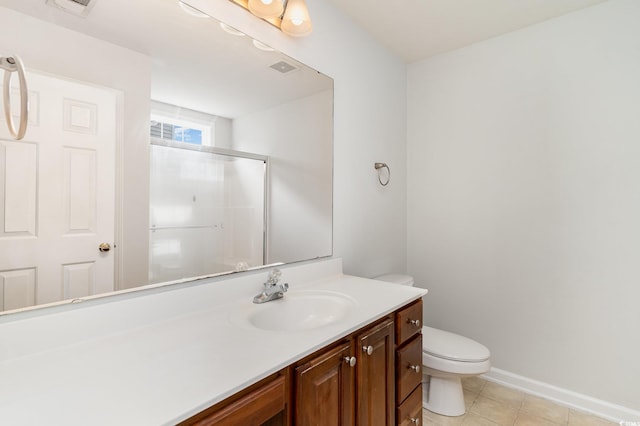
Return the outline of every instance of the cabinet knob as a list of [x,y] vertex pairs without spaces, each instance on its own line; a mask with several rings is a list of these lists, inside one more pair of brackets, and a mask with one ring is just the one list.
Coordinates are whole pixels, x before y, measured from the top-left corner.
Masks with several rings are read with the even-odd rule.
[[419,373],[421,368],[420,365],[409,365],[409,367],[407,368],[409,368],[417,373]]
[[412,418],[411,417],[410,422],[416,424],[414,425],[419,425],[420,423],[420,419],[418,418]]
[[348,357],[344,357],[344,361],[351,367],[353,367],[355,366],[357,361],[355,357],[350,357],[346,356]]
[[374,349],[373,346],[369,345],[370,346],[363,346],[362,348],[363,352],[364,352],[368,355],[372,355]]
[[417,327],[420,327],[421,323],[421,321],[419,320],[409,320],[408,322],[413,325]]

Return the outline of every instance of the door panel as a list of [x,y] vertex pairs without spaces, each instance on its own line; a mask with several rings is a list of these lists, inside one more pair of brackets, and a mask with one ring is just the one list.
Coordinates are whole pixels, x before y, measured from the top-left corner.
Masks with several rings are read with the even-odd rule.
[[5,171],[0,178],[0,194],[5,204],[0,215],[3,226],[0,230],[0,236],[36,236],[36,204],[37,184],[36,180],[37,160],[37,155],[36,145],[27,143],[19,143],[15,142],[0,146],[0,165]]
[[0,301],[0,306],[5,306],[5,309],[18,309],[27,306],[33,305],[35,301],[36,275],[35,268],[29,269],[0,272]]
[[114,251],[101,253],[97,246],[104,241],[114,247],[116,111],[117,93],[111,90],[28,71],[30,123],[24,141],[12,141],[4,124],[0,126],[0,275],[0,311],[114,291]]

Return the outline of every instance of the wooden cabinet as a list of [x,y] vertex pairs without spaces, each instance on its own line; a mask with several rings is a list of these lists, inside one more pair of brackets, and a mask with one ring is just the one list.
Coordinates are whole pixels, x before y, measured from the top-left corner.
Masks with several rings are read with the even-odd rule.
[[288,415],[287,410],[288,393],[286,372],[277,374],[258,383],[218,404],[217,404],[181,423],[184,426],[188,425],[207,426],[211,425],[222,426],[233,426],[242,424],[248,426],[283,426],[288,424],[287,419]]
[[351,343],[346,343],[319,355],[295,367],[294,383],[294,424],[300,426],[312,425],[317,426],[330,426],[353,425],[354,389],[354,372],[353,349]]
[[422,393],[421,388],[416,388],[403,403],[398,406],[397,411],[397,426],[416,426],[421,424],[422,416]]
[[409,342],[398,349],[396,355],[396,370],[395,374],[396,380],[396,400],[397,404],[401,404],[414,390],[417,386],[421,384],[422,378],[422,335],[418,334]]
[[421,299],[396,312],[396,340],[398,345],[401,345],[411,337],[421,332],[422,328],[422,317],[423,305]]
[[388,315],[310,355],[272,376],[212,407],[184,422],[185,425],[249,425],[278,426],[285,425],[306,426],[372,426],[413,425],[420,424],[422,419],[422,389],[421,385],[422,369],[422,337],[421,333],[422,301],[418,300]]
[[421,332],[422,308],[422,300],[419,300],[396,312],[395,324],[396,328],[396,364],[395,368],[396,392],[396,420],[398,425],[419,425],[422,421],[422,336]]
[[359,348],[358,361],[356,365],[356,425],[394,425],[395,413],[395,406],[394,383],[395,379],[394,362],[395,343],[394,338],[394,321],[388,319],[356,336],[356,348]]
[[395,323],[391,318],[385,319],[346,338],[343,344],[319,354],[295,367],[293,390],[295,395],[294,415],[295,425],[332,425],[385,426],[395,424],[396,409],[395,398]]

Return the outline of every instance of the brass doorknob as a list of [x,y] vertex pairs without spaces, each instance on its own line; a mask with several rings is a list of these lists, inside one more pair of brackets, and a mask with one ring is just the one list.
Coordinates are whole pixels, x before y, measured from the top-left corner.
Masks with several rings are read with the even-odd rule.
[[101,243],[99,246],[99,251],[102,252],[106,252],[110,251],[111,247],[109,243]]

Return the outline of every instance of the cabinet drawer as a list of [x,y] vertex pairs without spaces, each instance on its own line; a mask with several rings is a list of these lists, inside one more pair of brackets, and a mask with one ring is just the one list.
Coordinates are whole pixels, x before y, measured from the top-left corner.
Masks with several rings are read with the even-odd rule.
[[418,386],[397,409],[396,416],[398,426],[416,426],[422,424],[422,387]]
[[413,339],[413,340],[403,347],[397,350],[396,355],[396,403],[400,404],[412,393],[415,388],[421,384],[422,378],[422,335],[420,334]]
[[281,376],[254,390],[232,403],[220,409],[207,410],[185,421],[180,425],[194,425],[203,426],[214,425],[219,426],[250,425],[273,424],[284,424],[282,413],[286,408],[287,398],[285,377]]
[[396,318],[396,341],[397,345],[401,345],[410,338],[421,331],[422,325],[422,317],[423,303],[421,299],[413,304],[399,311],[398,312]]

